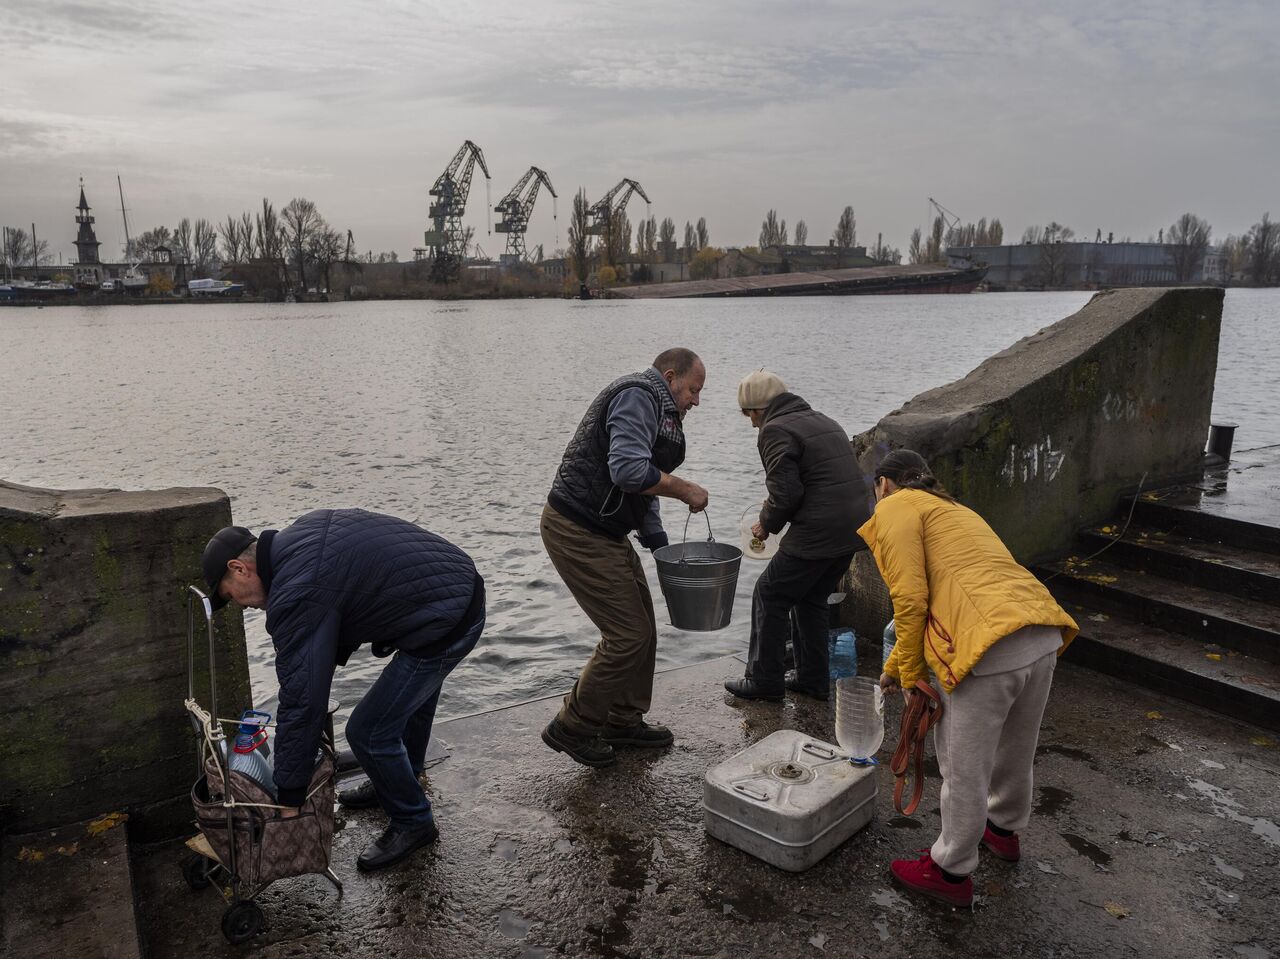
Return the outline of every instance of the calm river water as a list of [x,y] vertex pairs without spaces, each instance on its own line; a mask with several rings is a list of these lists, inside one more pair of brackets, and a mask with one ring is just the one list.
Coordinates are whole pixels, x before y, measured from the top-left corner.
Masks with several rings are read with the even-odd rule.
[[[452,717],[566,690],[597,636],[560,582],[541,548],[537,518],[565,443],[592,396],[616,375],[643,368],[664,346],[687,345],[702,354],[709,372],[702,403],[686,420],[690,455],[681,473],[710,490],[709,515],[716,538],[737,543],[739,515],[764,494],[754,432],[735,406],[736,382],[747,372],[765,365],[781,374],[792,389],[856,434],[917,393],[965,374],[990,354],[1083,306],[1089,293],[646,302],[501,301],[465,303],[412,302],[274,305],[229,304],[0,310],[0,478],[36,486],[148,488],[210,484],[230,493],[235,521],[253,528],[279,527],[312,508],[357,506],[407,517],[455,541],[473,556],[489,585],[489,627],[481,645],[446,686],[439,715]],[[1280,290],[1228,292],[1214,413],[1240,423],[1237,448],[1280,443]],[[746,649],[751,586],[763,564],[744,560],[732,626],[712,635],[661,629],[659,668]],[[272,709],[276,685],[261,613],[246,615],[255,697]],[[363,649],[335,679],[335,694],[349,710],[382,664]],[[666,506],[667,528],[678,541],[686,514],[677,504]],[[661,616],[665,613],[648,554],[644,554]],[[688,535],[705,536],[707,527],[696,517]]]

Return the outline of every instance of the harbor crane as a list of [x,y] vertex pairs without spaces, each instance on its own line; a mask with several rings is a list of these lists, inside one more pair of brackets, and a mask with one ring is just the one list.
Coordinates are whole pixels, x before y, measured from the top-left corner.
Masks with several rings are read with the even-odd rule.
[[[467,238],[462,222],[475,165],[478,163],[485,176],[487,193],[491,178],[481,148],[467,139],[429,191],[438,200],[430,205],[429,212],[432,228],[425,231],[423,257],[429,256],[433,261],[431,276],[437,282],[450,282],[457,279],[460,274]],[[488,197],[486,197],[486,219],[488,215]]]
[[588,209],[589,224],[586,231],[587,235],[608,236],[614,217],[622,214],[633,193],[638,193],[648,205],[651,201],[638,182],[629,178],[625,178]]
[[505,264],[512,264],[524,261],[527,257],[525,242],[525,235],[540,188],[545,185],[553,199],[553,220],[556,216],[554,201],[557,195],[546,172],[535,166],[531,166],[514,187],[494,206],[494,211],[503,215],[502,220],[495,224],[496,232],[507,234],[506,251],[500,260]]
[[928,197],[928,202],[933,209],[937,211],[938,216],[942,218],[946,233],[958,226],[960,222],[959,217],[941,205],[932,197]]

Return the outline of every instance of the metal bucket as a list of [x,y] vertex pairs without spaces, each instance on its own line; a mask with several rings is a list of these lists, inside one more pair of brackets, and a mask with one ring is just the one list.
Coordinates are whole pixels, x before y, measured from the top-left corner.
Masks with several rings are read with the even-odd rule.
[[708,538],[706,542],[684,542],[659,548],[653,552],[661,588],[666,601],[672,626],[685,631],[713,631],[729,626],[742,554],[738,547],[714,542],[708,517]]

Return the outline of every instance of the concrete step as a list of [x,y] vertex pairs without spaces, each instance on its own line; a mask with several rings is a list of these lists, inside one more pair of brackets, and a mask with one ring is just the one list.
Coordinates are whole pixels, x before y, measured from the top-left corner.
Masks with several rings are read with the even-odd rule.
[[1090,610],[1129,618],[1149,626],[1182,634],[1200,643],[1212,643],[1249,656],[1280,664],[1280,607],[1135,570],[1100,559],[1082,562],[1069,559],[1037,568],[1037,573],[1060,601]]
[[1231,542],[1213,541],[1172,533],[1160,528],[1133,523],[1126,530],[1122,521],[1084,531],[1077,548],[1081,556],[1091,556],[1106,547],[1105,560],[1132,569],[1143,570],[1193,586],[1214,590],[1273,605],[1280,605],[1280,555],[1245,548]]
[[1246,655],[1176,633],[1155,628],[1123,617],[1097,613],[1073,604],[1066,606],[1081,626],[1081,633],[1064,654],[1065,660],[1271,730],[1280,730],[1280,664]]
[[[1259,521],[1203,508],[1207,492],[1198,489],[1192,490],[1176,488],[1171,491],[1158,491],[1141,494],[1133,508],[1134,520],[1147,526],[1165,530],[1169,533],[1211,541],[1229,542],[1237,547],[1280,555],[1280,528]],[[1119,514],[1126,515],[1132,500],[1124,502]]]
[[107,817],[44,832],[4,837],[0,862],[0,916],[1,954],[26,959],[142,959],[126,830],[122,817]]

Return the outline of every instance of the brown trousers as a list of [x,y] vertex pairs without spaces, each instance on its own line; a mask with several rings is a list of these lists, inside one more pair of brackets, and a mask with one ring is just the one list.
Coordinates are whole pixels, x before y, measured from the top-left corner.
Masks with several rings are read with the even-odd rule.
[[551,561],[578,604],[601,633],[601,639],[564,702],[558,719],[571,733],[594,734],[606,725],[629,726],[639,723],[650,707],[656,658],[657,636],[654,608],[645,573],[631,542],[614,540],[582,527],[546,504],[541,517],[541,537]]

